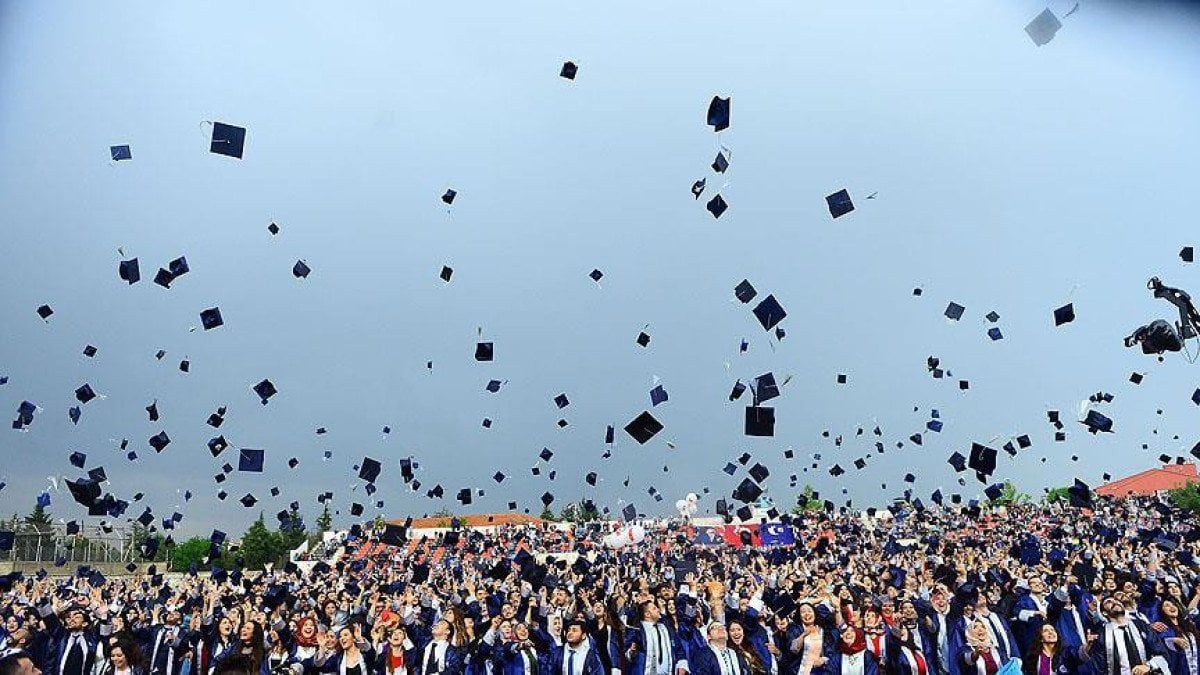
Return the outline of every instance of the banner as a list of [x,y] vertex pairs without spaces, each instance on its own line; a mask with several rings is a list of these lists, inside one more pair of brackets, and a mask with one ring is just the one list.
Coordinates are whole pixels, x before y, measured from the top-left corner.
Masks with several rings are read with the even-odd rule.
[[791,526],[780,523],[767,523],[760,528],[761,540],[763,546],[783,546],[794,545],[796,541],[794,532]]
[[694,531],[692,539],[694,544],[705,546],[718,546],[724,543],[724,526],[715,527],[703,526],[697,526],[693,528]]

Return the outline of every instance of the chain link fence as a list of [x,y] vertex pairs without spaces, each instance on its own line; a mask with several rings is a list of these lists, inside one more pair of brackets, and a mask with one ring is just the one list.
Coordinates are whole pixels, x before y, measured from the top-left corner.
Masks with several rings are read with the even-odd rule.
[[68,534],[63,527],[44,527],[40,529],[32,527],[15,533],[12,551],[0,551],[0,562],[11,563],[34,563],[47,565],[85,565],[103,563],[121,563],[134,560],[137,553],[132,531],[125,529],[115,529],[110,533],[94,534],[85,536],[80,534]]

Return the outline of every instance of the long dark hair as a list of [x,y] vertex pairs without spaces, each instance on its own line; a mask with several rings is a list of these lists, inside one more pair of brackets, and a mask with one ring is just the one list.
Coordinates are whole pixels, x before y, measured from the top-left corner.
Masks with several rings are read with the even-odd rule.
[[742,655],[746,660],[752,671],[761,672],[766,672],[768,667],[759,656],[756,650],[751,647],[749,640],[749,636],[746,631],[744,625],[737,621],[729,621],[727,624],[727,629],[736,624],[741,628],[743,637],[741,644],[737,644],[730,638],[727,643],[734,651]]
[[110,645],[109,649],[110,659],[112,649],[120,648],[130,669],[145,669],[146,664],[144,655],[141,649],[133,639],[123,636]]
[[[1159,620],[1174,630],[1181,637],[1185,634],[1191,634],[1194,638],[1197,634],[1197,629],[1187,616],[1185,607],[1176,599],[1168,596],[1162,598],[1159,608]],[[1162,604],[1168,602],[1175,606],[1177,610],[1177,618],[1172,622],[1161,610]]]
[[264,643],[264,633],[262,625],[256,621],[248,618],[242,625],[252,625],[253,627],[249,644],[241,640],[239,634],[238,639],[240,646],[239,653],[245,656],[253,662],[255,667],[253,672],[258,672],[265,658]]

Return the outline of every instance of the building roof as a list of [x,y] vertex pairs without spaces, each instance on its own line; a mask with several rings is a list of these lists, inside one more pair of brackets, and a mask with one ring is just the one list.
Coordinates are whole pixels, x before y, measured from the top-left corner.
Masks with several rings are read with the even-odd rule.
[[1150,496],[1158,492],[1178,488],[1192,482],[1200,481],[1196,464],[1190,462],[1182,464],[1167,464],[1161,467],[1150,469],[1096,488],[1095,492],[1101,496],[1124,497],[1129,495]]
[[[445,516],[438,516],[414,519],[409,527],[413,529],[423,529],[448,528],[452,519],[457,518],[460,527],[466,528],[485,527],[493,527],[506,525],[529,524],[542,524],[548,521],[527,514],[506,512],[504,513],[480,514]],[[392,520],[391,523],[401,525],[405,524],[405,520]]]

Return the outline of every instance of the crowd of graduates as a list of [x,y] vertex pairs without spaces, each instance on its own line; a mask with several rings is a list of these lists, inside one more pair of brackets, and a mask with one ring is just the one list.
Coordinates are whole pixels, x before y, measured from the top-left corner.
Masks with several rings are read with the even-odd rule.
[[302,569],[292,564],[253,573],[239,570],[107,578],[85,569],[69,577],[9,575],[0,598],[0,675],[316,675],[997,675],[1200,675],[1196,613],[1200,603],[1199,532],[1191,517],[1156,499],[1013,506],[1004,509],[896,508],[892,518],[811,512],[789,518],[798,536],[794,546],[700,546],[679,523],[649,528],[643,541],[615,548],[605,545],[602,529],[575,537],[564,554],[561,535],[531,525],[455,533],[456,544],[437,562],[396,549],[376,560],[345,557]]

